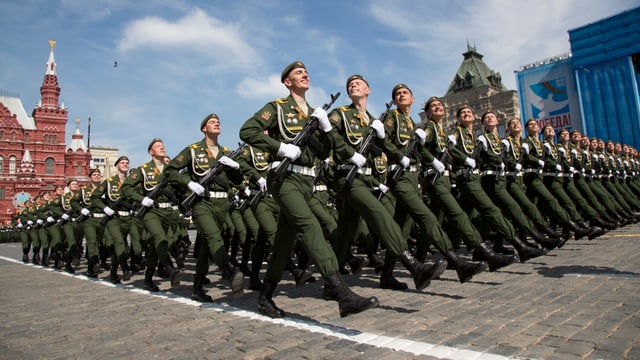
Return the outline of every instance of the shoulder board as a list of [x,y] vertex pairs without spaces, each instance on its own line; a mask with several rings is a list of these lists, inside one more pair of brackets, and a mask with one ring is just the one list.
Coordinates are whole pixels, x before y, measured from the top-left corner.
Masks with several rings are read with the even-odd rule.
[[273,101],[275,103],[282,104],[287,103],[287,99],[286,97],[284,98],[279,98]]
[[225,146],[222,146],[221,148],[224,153],[227,153],[232,151],[231,149]]
[[194,143],[190,145],[189,144],[189,148],[198,148],[199,146],[199,141],[198,143]]
[[339,107],[340,111],[346,111],[350,110],[350,106],[346,105],[347,106],[343,106]]
[[393,109],[389,112],[392,114],[396,116],[400,113],[399,112],[397,109]]

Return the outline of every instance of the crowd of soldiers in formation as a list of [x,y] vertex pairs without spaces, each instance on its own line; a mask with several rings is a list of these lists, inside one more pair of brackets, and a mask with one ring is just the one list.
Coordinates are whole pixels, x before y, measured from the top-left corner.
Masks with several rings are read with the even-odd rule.
[[[211,113],[199,125],[206,139],[188,146],[172,160],[166,156],[162,139],[153,139],[149,145],[150,162],[130,170],[128,157],[122,155],[115,164],[118,174],[104,180],[97,168],[89,171],[90,182],[81,188],[76,180],[26,202],[3,236],[22,243],[23,261],[75,273],[81,261],[87,261],[86,275],[95,279],[103,269],[109,269],[109,282],[129,281],[133,273],[145,271],[144,288],[152,292],[160,291],[152,276],[168,279],[175,288],[185,273],[185,259],[191,248],[196,261],[192,299],[203,302],[213,301],[204,289],[210,264],[218,265],[222,278],[235,293],[243,291],[245,277],[249,277],[249,289],[259,292],[258,310],[271,317],[286,316],[273,302],[273,292],[284,269],[289,272],[298,287],[315,280],[310,266],[314,263],[324,282],[324,299],[338,301],[342,317],[378,306],[378,299],[361,297],[348,289],[340,277],[369,267],[380,274],[380,288],[401,291],[409,287],[392,273],[398,259],[409,271],[417,290],[422,290],[447,269],[453,269],[462,284],[484,270],[492,271],[545,254],[572,239],[592,239],[640,219],[640,159],[636,148],[590,137],[577,131],[557,130],[550,126],[539,129],[537,120],[524,123],[514,118],[506,124],[507,136],[501,139],[496,134],[497,117],[490,109],[481,116],[483,128],[474,132],[471,127],[476,117],[469,106],[458,109],[458,126],[446,135],[441,127],[445,107],[437,97],[430,98],[423,107],[429,119],[415,124],[408,113],[414,94],[402,83],[392,90],[393,108],[376,118],[358,108],[360,90],[369,88],[365,78],[356,74],[346,81],[351,104],[333,109],[295,109],[296,78],[309,77],[303,64],[296,62],[284,69],[283,80],[292,96],[271,102],[245,123],[240,134],[245,142],[236,151],[217,144],[221,120]],[[307,124],[316,123],[311,135],[321,146],[295,140]],[[270,147],[255,139],[259,132],[280,142]],[[187,231],[192,222],[198,235],[193,245]],[[297,191],[305,195],[288,203],[285,197]],[[260,278],[264,260],[269,265],[266,278]],[[319,237],[324,244],[310,243],[310,236]],[[315,219],[301,220],[308,211]],[[270,123],[281,132],[274,137]],[[285,188],[289,178],[295,187]],[[290,243],[280,239],[294,236]]]

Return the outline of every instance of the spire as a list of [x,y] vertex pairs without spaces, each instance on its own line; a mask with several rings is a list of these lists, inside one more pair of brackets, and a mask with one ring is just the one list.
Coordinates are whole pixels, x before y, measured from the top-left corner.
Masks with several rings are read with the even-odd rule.
[[84,142],[82,133],[80,131],[80,118],[76,117],[75,121],[76,125],[76,129],[74,133],[73,135],[72,133],[72,140],[69,146],[69,150],[71,150],[74,152],[81,150],[84,152],[87,152],[87,147]]
[[55,63],[53,50],[56,44],[55,40],[49,40],[50,52],[43,83],[40,89],[41,95],[41,99],[39,103],[43,107],[47,109],[59,109],[58,103],[60,92],[60,88],[58,84],[56,64]]
[[55,40],[49,40],[50,50],[49,58],[47,64],[45,75],[57,75],[56,72],[56,66],[54,56],[54,49],[56,42]]
[[25,151],[22,158],[19,169],[17,171],[17,176],[20,178],[27,178],[34,177],[35,175],[35,169],[30,155],[30,151],[29,150],[25,150]]
[[466,91],[475,88],[487,86],[502,91],[507,90],[502,83],[500,73],[496,72],[489,68],[483,60],[483,55],[478,52],[475,43],[472,47],[467,39],[467,51],[462,54],[464,58],[447,90],[447,95],[462,91]]

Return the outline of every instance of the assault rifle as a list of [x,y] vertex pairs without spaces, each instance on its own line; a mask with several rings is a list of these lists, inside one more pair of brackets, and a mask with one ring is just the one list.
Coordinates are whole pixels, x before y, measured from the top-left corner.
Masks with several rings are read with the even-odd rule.
[[[312,116],[305,126],[296,136],[291,143],[299,147],[304,146],[310,139],[317,128],[318,124],[318,119]],[[274,170],[275,174],[281,178],[283,177],[287,168],[291,163],[292,160],[286,157],[280,162],[280,163]],[[331,95],[330,101],[321,107],[326,111],[330,108],[335,101],[340,95],[338,91],[335,95]]]
[[117,213],[121,208],[126,207],[127,203],[126,199],[122,194],[118,199],[110,208],[115,212],[114,215],[110,216],[106,214],[105,215],[104,217],[100,219],[99,224],[101,226],[105,226],[109,219],[113,217],[117,216]]
[[239,205],[238,210],[243,213],[247,208],[255,209],[259,201],[261,200],[265,193],[261,191],[257,190],[251,190],[251,192],[248,198],[246,199]]
[[[154,189],[145,196],[149,198],[155,201],[155,200],[163,191],[167,185],[168,181],[166,177],[163,177],[160,183],[156,185]],[[145,206],[141,206],[135,214],[135,217],[140,220],[142,220],[146,214],[151,208]]]
[[[219,162],[217,162],[215,166],[211,169],[200,179],[199,184],[207,190],[209,186],[215,179],[223,170],[225,165]],[[193,206],[193,204],[198,196],[196,193],[192,192],[181,202],[181,206],[186,216],[190,213]],[[232,152],[226,155],[228,157],[232,159],[238,155],[246,145],[246,143],[239,143],[239,147]],[[206,194],[209,192],[205,192],[205,196]]]
[[[449,153],[455,144],[452,141],[448,141],[448,143],[446,147],[443,151],[439,159],[438,160],[442,163],[446,165],[448,163],[447,158],[449,155]],[[434,174],[434,176],[432,180],[432,185],[436,185],[435,184],[440,175],[440,174],[441,173],[436,170]]]
[[[382,151],[376,148],[373,142],[375,138],[376,134],[374,129],[370,129],[370,130],[366,137],[363,141],[358,151],[362,155],[366,158],[370,152],[378,153],[378,154]],[[358,167],[354,165],[350,169],[348,173],[345,178],[348,184],[352,183],[357,173]],[[390,110],[390,109],[393,104],[393,100],[386,104],[386,108],[384,112],[380,115],[379,120],[384,122],[384,119]]]
[[[478,162],[481,146],[480,146],[476,143],[473,151],[470,157],[477,162]],[[465,180],[468,180],[473,168],[469,166],[465,166],[467,167],[464,170],[463,175]],[[476,164],[476,168],[478,168],[480,164]]]

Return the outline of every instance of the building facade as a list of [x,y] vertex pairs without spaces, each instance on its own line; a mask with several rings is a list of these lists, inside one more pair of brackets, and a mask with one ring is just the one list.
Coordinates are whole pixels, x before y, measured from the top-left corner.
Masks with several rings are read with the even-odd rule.
[[[491,110],[498,115],[500,136],[504,135],[506,122],[510,119],[520,117],[520,109],[517,91],[508,89],[503,85],[500,73],[492,70],[483,60],[483,55],[478,52],[475,47],[467,44],[467,51],[463,53],[463,60],[452,80],[445,95],[440,97],[447,113],[442,127],[447,131],[455,127],[457,121],[456,113],[462,106],[467,105],[473,109],[477,119],[474,125],[474,129],[477,133],[482,129],[480,118],[485,111]],[[423,121],[427,118],[423,111],[420,116]]]
[[68,118],[68,109],[59,102],[60,91],[54,54],[55,41],[49,40],[50,51],[42,84],[40,88],[41,99],[33,110],[31,116],[28,116],[18,96],[5,92],[0,93],[0,223],[6,223],[25,201],[47,191],[52,191],[58,186],[65,186],[67,181],[73,178],[83,183],[87,182],[91,156],[89,149],[83,144],[83,137],[79,130],[79,120],[76,121],[78,127],[73,135],[70,147],[66,146],[66,126]]

